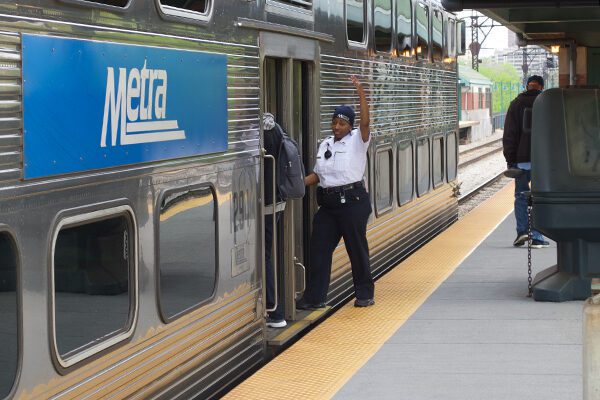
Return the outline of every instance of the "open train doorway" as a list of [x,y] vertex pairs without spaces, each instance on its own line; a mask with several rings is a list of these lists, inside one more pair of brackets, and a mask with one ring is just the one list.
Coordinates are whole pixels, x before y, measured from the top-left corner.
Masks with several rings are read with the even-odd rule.
[[[312,103],[311,98],[314,68],[311,61],[266,56],[263,60],[263,111],[273,114],[276,121],[290,137],[298,143],[305,165],[308,169],[315,144],[311,128],[313,121]],[[277,254],[279,266],[278,281],[279,302],[285,318],[289,323],[299,319],[294,305],[296,298],[302,294],[305,284],[305,265],[308,260],[308,246],[310,233],[311,199],[309,190],[303,199],[287,200],[284,209],[277,214]]]

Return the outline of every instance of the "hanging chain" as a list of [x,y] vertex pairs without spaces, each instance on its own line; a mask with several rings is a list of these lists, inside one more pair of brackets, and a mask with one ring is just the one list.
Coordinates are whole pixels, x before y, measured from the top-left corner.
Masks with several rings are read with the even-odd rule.
[[529,203],[527,207],[528,221],[528,245],[527,243],[528,249],[528,297],[532,297],[533,290],[532,287],[532,271],[531,264],[532,234],[531,213],[532,207]]

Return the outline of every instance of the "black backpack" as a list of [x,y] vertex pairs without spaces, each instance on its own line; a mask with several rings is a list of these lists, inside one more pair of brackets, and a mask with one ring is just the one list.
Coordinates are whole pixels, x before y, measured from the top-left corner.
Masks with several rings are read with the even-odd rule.
[[305,171],[297,143],[286,134],[278,124],[275,124],[275,130],[280,138],[280,143],[279,152],[277,160],[277,168],[276,172],[278,193],[282,200],[302,198],[305,193],[305,186],[304,181]]

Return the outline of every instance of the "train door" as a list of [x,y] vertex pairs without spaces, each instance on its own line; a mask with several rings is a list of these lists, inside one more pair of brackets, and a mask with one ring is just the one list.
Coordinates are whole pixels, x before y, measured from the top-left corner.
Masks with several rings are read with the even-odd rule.
[[600,48],[587,48],[587,57],[588,61],[587,70],[588,78],[587,85],[596,86],[600,85]]
[[[308,168],[316,150],[316,145],[313,126],[317,122],[314,111],[314,64],[313,60],[299,59],[292,56],[286,51],[287,57],[281,57],[281,44],[290,42],[279,38],[275,47],[264,46],[263,51],[263,111],[272,113],[285,132],[298,143],[306,167]],[[278,253],[280,266],[279,281],[280,300],[283,304],[284,317],[290,322],[298,319],[295,308],[295,299],[303,293],[305,282],[305,263],[308,257],[307,249],[310,232],[310,219],[313,209],[310,191],[303,199],[288,200],[283,211],[278,219]],[[270,34],[266,37],[273,40],[263,40],[261,44],[273,43],[275,34]]]

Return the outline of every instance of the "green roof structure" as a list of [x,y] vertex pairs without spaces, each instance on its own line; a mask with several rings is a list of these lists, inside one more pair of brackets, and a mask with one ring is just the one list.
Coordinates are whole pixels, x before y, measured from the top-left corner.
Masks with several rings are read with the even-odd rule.
[[481,85],[488,86],[492,87],[493,83],[490,79],[478,72],[465,65],[458,65],[459,82],[462,86]]

